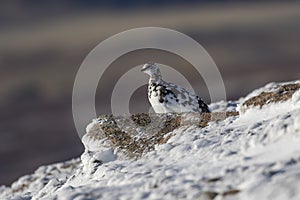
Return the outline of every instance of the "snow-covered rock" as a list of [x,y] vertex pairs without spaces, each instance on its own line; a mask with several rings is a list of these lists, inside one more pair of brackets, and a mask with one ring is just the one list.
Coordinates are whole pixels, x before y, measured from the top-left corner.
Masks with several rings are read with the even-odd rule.
[[[40,167],[34,174],[22,177],[10,187],[0,187],[0,199],[150,199],[276,199],[280,200],[289,199],[300,200],[300,91],[298,87],[299,81],[287,83],[275,83],[269,84],[251,93],[246,97],[236,101],[212,103],[209,108],[214,112],[233,112],[237,109],[243,110],[240,115],[233,114],[222,118],[211,116],[196,116],[192,114],[185,114],[179,115],[173,114],[155,115],[139,114],[129,117],[120,116],[116,117],[108,116],[94,120],[87,128],[87,133],[82,139],[85,149],[81,159],[77,159],[63,163]],[[259,99],[259,97],[271,99]]]

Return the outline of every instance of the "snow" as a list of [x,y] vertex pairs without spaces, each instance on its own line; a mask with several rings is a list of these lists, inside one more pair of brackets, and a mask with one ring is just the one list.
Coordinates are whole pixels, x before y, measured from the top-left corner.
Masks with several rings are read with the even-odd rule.
[[[154,150],[136,159],[127,159],[120,154],[116,150],[111,148],[111,142],[102,135],[97,139],[92,139],[86,135],[82,139],[85,149],[80,160],[76,159],[66,162],[40,167],[35,173],[22,177],[10,187],[0,187],[0,199],[74,199],[78,200],[89,199],[220,199],[269,199],[280,200],[289,199],[300,200],[300,91],[296,91],[290,100],[285,102],[268,104],[262,108],[250,108],[239,116],[230,117],[222,121],[210,122],[208,126],[201,128],[194,125],[182,126],[174,130],[170,139],[164,144],[156,145]],[[269,91],[280,84],[272,83],[251,93],[246,97],[236,101],[211,103],[210,108],[213,112],[220,111],[234,111],[247,99],[256,95],[263,91]],[[87,128],[87,132],[100,133],[97,124],[102,122],[95,120]]]

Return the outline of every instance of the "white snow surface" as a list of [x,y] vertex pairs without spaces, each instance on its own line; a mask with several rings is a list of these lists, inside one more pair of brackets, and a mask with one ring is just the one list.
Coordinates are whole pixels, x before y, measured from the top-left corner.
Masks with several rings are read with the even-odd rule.
[[[210,122],[208,126],[204,128],[193,126],[183,126],[173,131],[174,136],[169,139],[167,143],[161,145],[157,145],[155,150],[146,154],[139,159],[127,160],[119,156],[110,147],[108,140],[89,140],[83,136],[83,142],[85,146],[85,151],[81,157],[81,161],[77,159],[62,163],[40,167],[34,174],[23,176],[10,187],[0,186],[0,199],[12,199],[16,200],[29,199],[61,199],[65,200],[72,199],[78,200],[105,199],[186,199],[247,199],[300,200],[300,90],[291,99],[283,103],[270,104],[262,108],[251,108],[239,116],[231,117],[219,122]],[[255,91],[248,96],[237,101],[226,102],[222,101],[210,105],[211,111],[231,111],[244,101],[260,91],[269,91],[273,83]],[[87,131],[93,131],[96,120],[88,126]]]

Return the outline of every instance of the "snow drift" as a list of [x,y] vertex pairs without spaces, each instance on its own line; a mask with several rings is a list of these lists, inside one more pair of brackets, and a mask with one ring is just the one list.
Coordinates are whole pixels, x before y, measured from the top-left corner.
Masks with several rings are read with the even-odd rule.
[[300,81],[285,83],[271,83],[250,93],[247,97],[234,101],[211,103],[210,108],[214,113],[223,113],[223,118],[218,114],[213,116],[190,114],[170,114],[156,115],[140,114],[124,117],[102,116],[91,123],[87,128],[87,134],[81,139],[86,149],[80,158],[65,162],[46,166],[42,166],[30,175],[23,176],[9,187],[0,186],[0,199],[217,199],[300,199]]

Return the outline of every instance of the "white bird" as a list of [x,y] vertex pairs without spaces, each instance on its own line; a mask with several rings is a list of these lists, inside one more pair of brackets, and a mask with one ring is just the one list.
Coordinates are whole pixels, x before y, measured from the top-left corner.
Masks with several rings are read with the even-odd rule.
[[153,108],[156,113],[166,113],[171,112],[175,113],[188,112],[200,112],[198,113],[206,112],[210,112],[208,107],[202,99],[196,95],[181,87],[174,84],[165,82],[162,78],[160,71],[158,67],[155,63],[147,63],[142,67],[141,71],[149,75],[150,76],[148,88],[148,98]]

